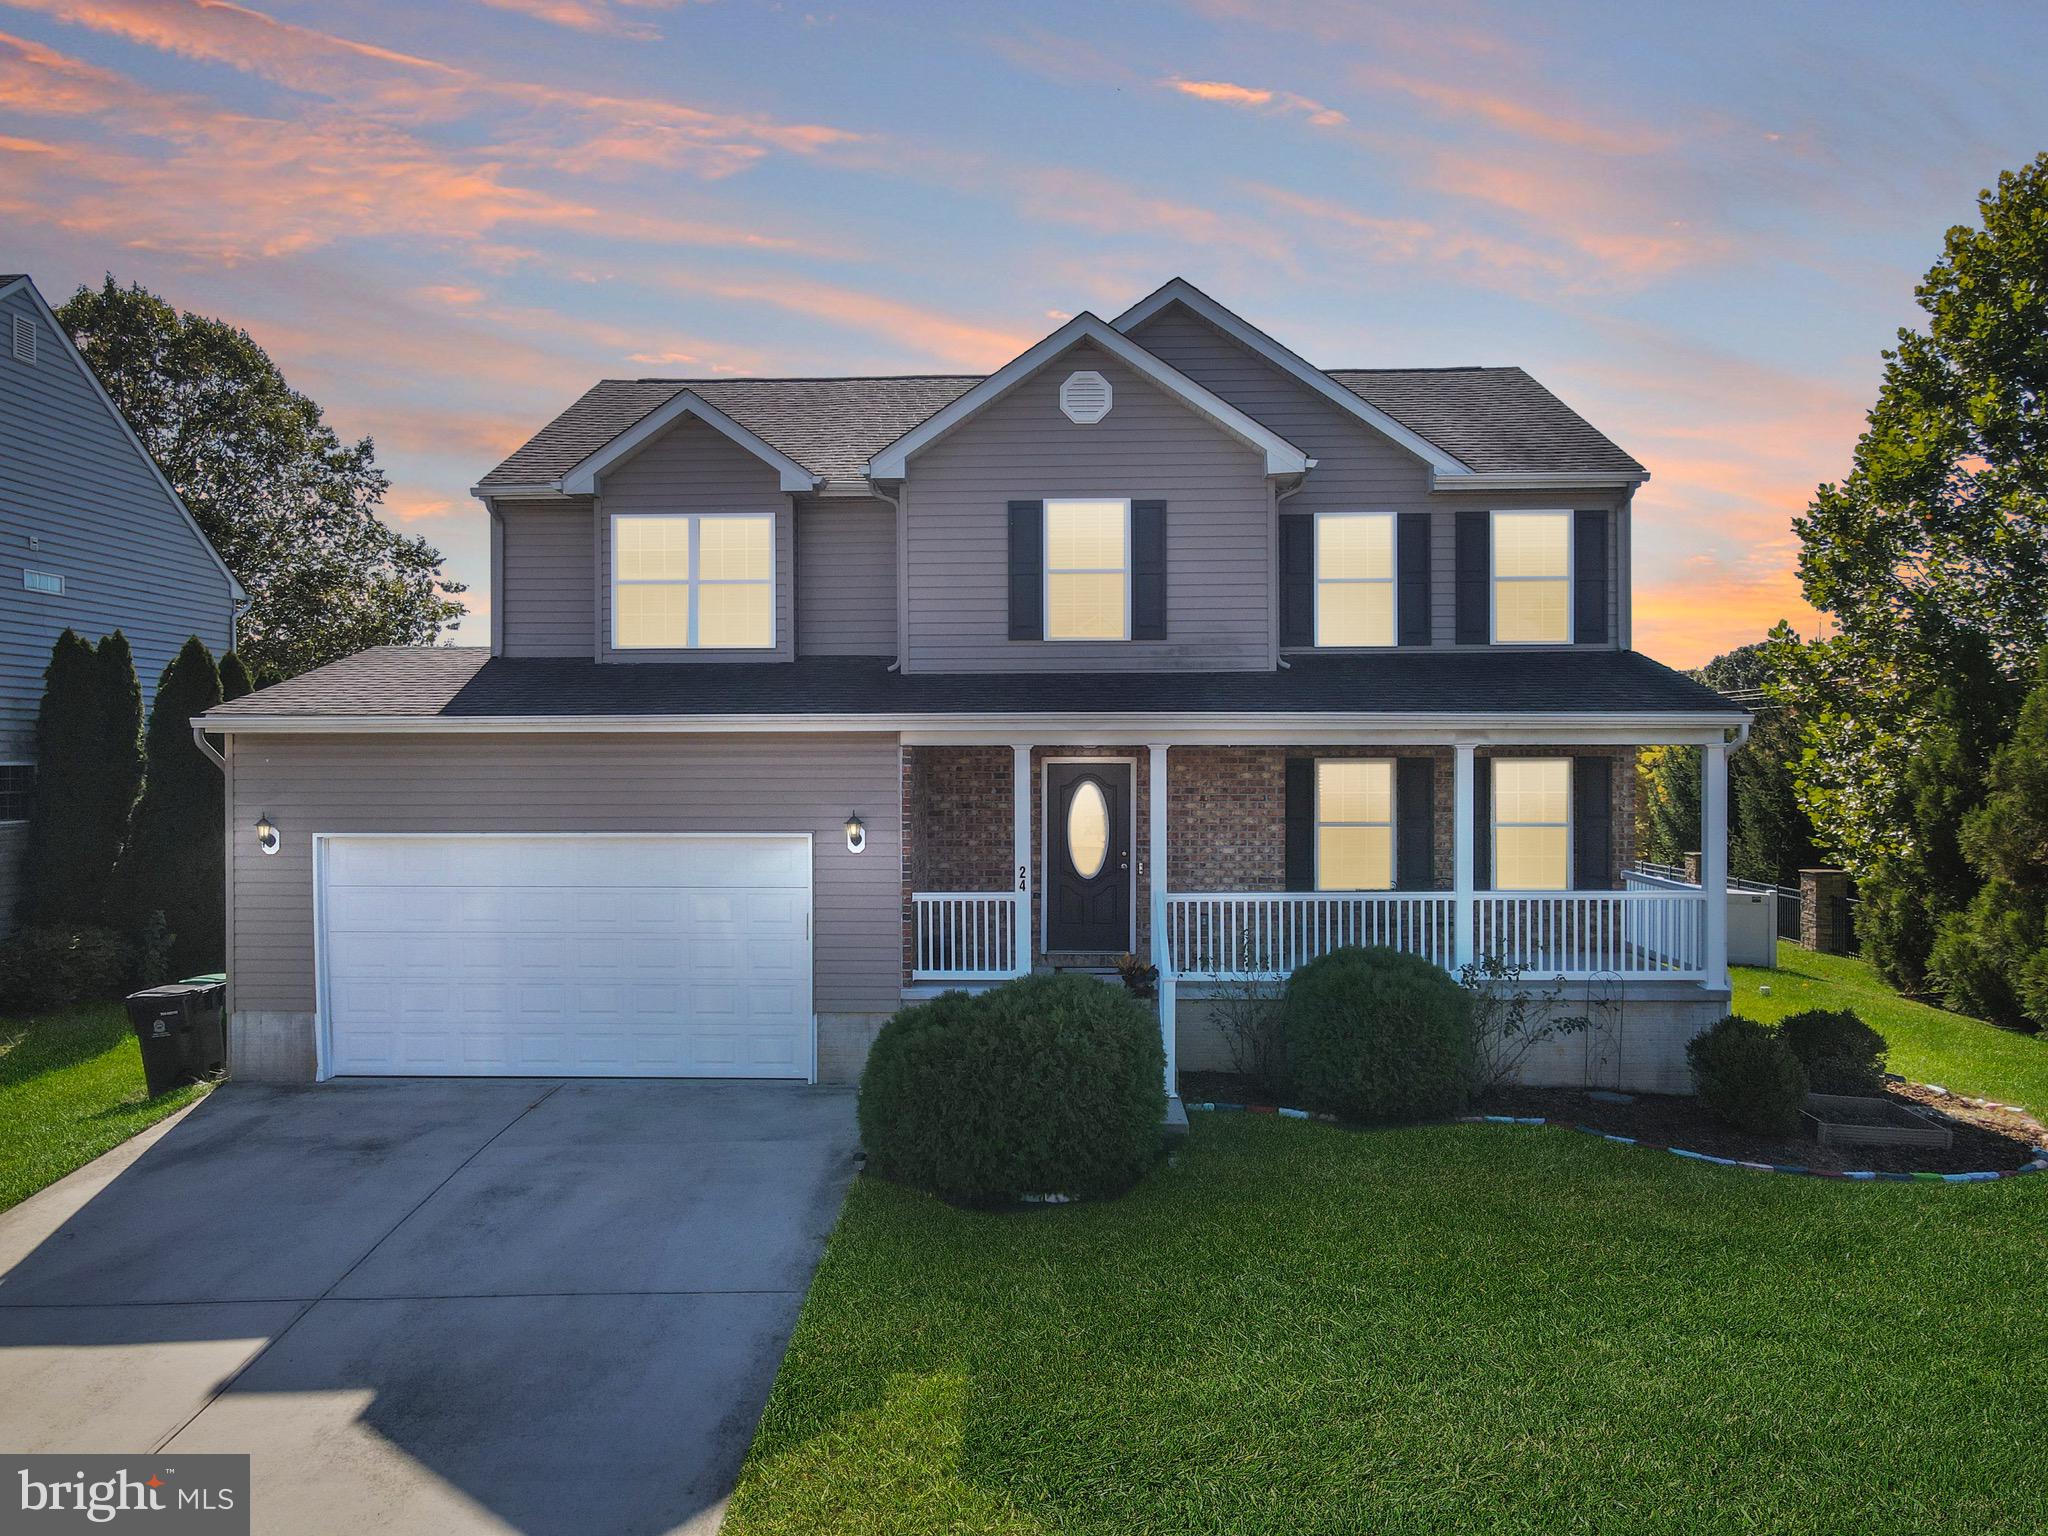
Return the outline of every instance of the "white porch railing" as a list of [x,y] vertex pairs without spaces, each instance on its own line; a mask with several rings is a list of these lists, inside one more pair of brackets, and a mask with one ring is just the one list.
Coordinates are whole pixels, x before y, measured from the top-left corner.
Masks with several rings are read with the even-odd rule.
[[983,981],[1007,979],[1029,968],[1019,964],[1017,938],[1019,902],[1014,892],[914,892],[913,980]]
[[1456,904],[1450,893],[1269,893],[1167,894],[1168,965],[1173,979],[1279,978],[1320,955],[1340,947],[1378,945],[1413,951],[1451,969],[1455,962]]
[[1705,899],[1700,893],[1631,890],[1548,893],[1476,893],[1474,899],[1474,953],[1495,957],[1533,976],[1699,979],[1705,977]]

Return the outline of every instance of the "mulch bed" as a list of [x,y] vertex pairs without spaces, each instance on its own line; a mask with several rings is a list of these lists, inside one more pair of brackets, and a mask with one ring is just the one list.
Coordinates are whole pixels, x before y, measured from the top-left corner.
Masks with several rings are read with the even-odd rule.
[[[1807,1136],[1765,1137],[1732,1130],[1709,1116],[1693,1098],[1643,1094],[1626,1104],[1604,1103],[1578,1089],[1510,1088],[1473,1105],[1473,1113],[1542,1118],[1666,1146],[1745,1161],[1819,1169],[1941,1173],[2014,1170],[2030,1160],[2033,1148],[2048,1141],[2048,1132],[2023,1113],[1941,1092],[1926,1085],[1892,1082],[1884,1095],[1902,1106],[1909,1104],[1935,1108],[1954,1132],[1950,1148],[1887,1146],[1824,1146]],[[1184,1100],[1264,1105],[1273,1100],[1247,1079],[1224,1073],[1183,1073],[1181,1083]]]

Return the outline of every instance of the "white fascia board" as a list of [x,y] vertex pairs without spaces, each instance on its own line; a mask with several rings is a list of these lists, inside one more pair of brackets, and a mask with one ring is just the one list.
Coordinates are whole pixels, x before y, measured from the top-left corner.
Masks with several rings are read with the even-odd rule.
[[1,298],[23,287],[57,339],[133,448],[228,582],[233,605],[246,605],[249,601],[249,595],[226,565],[180,496],[133,430],[124,414],[111,399],[92,368],[82,355],[39,291],[28,277],[24,276],[0,291]]
[[780,489],[785,492],[802,492],[814,490],[820,478],[719,409],[706,402],[693,391],[685,390],[623,431],[565,473],[558,484],[566,495],[595,495],[599,476],[684,417],[693,417],[705,423],[778,471]]
[[1573,489],[1610,490],[1631,489],[1648,481],[1651,472],[1644,470],[1627,472],[1546,471],[1475,473],[1443,477],[1432,472],[1430,490],[1444,492],[1569,490]]
[[973,417],[1083,339],[1092,342],[1264,456],[1267,476],[1304,474],[1312,462],[1302,450],[1169,365],[1092,314],[1084,311],[875,455],[865,467],[869,481],[898,481],[906,477],[908,459]]
[[479,484],[471,487],[469,493],[479,500],[553,500],[566,499],[566,494],[556,485]]
[[1368,424],[1429,465],[1433,474],[1447,478],[1474,474],[1469,466],[1333,379],[1184,280],[1176,277],[1118,317],[1113,323],[1117,331],[1125,334],[1176,302],[1356,418]]

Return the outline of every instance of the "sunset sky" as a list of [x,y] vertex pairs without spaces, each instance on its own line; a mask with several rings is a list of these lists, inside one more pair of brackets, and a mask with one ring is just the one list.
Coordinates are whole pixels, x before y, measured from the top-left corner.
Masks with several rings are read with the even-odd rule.
[[1196,0],[1183,4],[764,4],[746,0],[521,0],[235,5],[204,0],[0,0],[0,270],[28,269],[53,303],[106,271],[247,327],[346,437],[370,434],[393,484],[387,515],[438,543],[480,614],[489,601],[486,518],[466,487],[598,376],[958,371],[991,369],[1083,307],[1108,317],[1178,273],[1324,367],[1520,363],[1654,471],[1636,502],[1637,647],[1684,666],[1809,613],[1798,600],[1789,517],[1845,466],[1893,330],[1916,319],[1911,287],[1996,173],[2048,147],[2048,7],[2033,4],[1360,5],[1301,0]]

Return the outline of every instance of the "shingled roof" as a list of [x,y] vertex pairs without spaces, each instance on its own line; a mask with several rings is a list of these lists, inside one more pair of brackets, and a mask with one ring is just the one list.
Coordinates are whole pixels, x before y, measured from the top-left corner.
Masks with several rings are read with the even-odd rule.
[[1480,473],[1558,471],[1641,473],[1644,467],[1518,366],[1421,369],[1327,369],[1327,375]]

